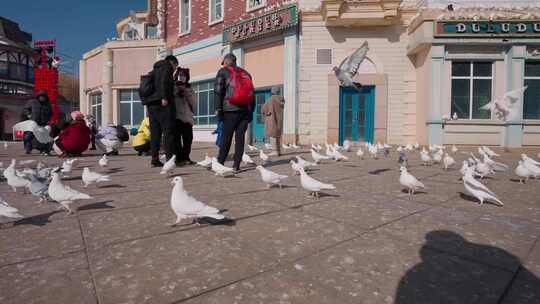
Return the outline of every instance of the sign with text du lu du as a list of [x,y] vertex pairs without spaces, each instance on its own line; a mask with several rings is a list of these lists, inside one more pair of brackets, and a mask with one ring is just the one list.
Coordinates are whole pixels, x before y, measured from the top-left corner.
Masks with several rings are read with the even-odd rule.
[[536,37],[540,37],[540,20],[514,20],[510,21],[438,21],[435,25],[435,36],[446,37]]
[[257,37],[266,34],[286,29],[298,25],[298,13],[296,4],[283,7],[248,20],[242,21],[225,28],[223,31],[223,43],[233,43],[244,40]]

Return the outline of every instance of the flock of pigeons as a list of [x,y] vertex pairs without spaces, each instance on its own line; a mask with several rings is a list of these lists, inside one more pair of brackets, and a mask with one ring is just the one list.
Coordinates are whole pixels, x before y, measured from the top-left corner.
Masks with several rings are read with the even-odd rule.
[[[76,211],[71,206],[75,201],[91,199],[90,195],[71,188],[62,182],[62,178],[69,178],[78,159],[67,159],[58,167],[46,167],[43,161],[38,161],[34,169],[29,167],[37,160],[17,161],[13,158],[9,166],[3,170],[3,163],[0,162],[0,170],[8,185],[15,192],[22,187],[23,193],[28,192],[39,199],[38,203],[44,203],[51,199],[61,204],[59,209],[65,209],[68,216]],[[310,167],[315,167],[324,162],[335,162],[346,161],[350,159],[353,146],[357,147],[353,155],[362,160],[366,157],[377,159],[382,156],[388,157],[393,146],[379,143],[375,144],[367,143],[363,147],[346,139],[341,147],[337,144],[325,144],[325,148],[317,144],[312,144],[310,150],[312,161],[307,160],[296,154],[290,161],[292,172],[300,177],[300,184],[312,197],[319,198],[321,191],[337,189],[334,185],[317,180],[307,173]],[[493,192],[478,180],[499,171],[509,171],[509,166],[496,160],[499,155],[487,147],[483,146],[478,148],[479,158],[473,153],[459,152],[469,156],[462,163],[461,171],[464,188],[482,204],[487,201],[500,205],[504,205]],[[408,171],[409,155],[418,151],[422,165],[429,166],[442,163],[443,170],[447,170],[456,164],[454,157],[459,151],[454,145],[446,152],[447,146],[431,145],[426,149],[417,143],[397,146],[397,150],[400,169],[399,183],[408,191],[410,197],[426,186]],[[199,218],[208,217],[220,220],[225,219],[223,211],[207,205],[193,197],[185,190],[182,178],[177,176],[172,179],[173,187],[170,204],[177,217],[172,225],[176,225],[184,219],[191,218],[195,224]],[[243,153],[242,162],[247,165],[253,165],[260,174],[261,180],[269,189],[274,186],[281,188],[288,176],[271,171],[267,165],[271,163],[274,153],[267,154],[263,149],[248,145],[248,151]],[[513,172],[519,177],[520,184],[532,177],[538,178],[540,174],[540,163],[524,154]],[[196,164],[212,171],[218,176],[225,177],[235,175],[234,169],[220,164],[215,157],[207,156]],[[111,181],[110,176],[93,171],[84,166],[81,176],[83,187]],[[0,216],[15,218],[23,217],[19,212],[0,197]],[[162,174],[171,174],[176,167],[174,156],[165,163],[160,172]],[[109,160],[104,154],[98,161],[99,168],[107,168]],[[295,145],[283,144],[282,148],[286,150],[302,148]],[[259,165],[252,158],[257,156],[261,159]],[[265,145],[266,150],[272,149],[272,145]],[[17,166],[24,167],[18,171]]]

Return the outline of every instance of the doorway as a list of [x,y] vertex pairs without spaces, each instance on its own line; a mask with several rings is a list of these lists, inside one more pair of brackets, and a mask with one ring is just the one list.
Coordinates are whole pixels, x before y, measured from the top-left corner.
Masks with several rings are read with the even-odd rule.
[[353,88],[345,87],[340,87],[340,94],[339,115],[340,119],[339,126],[339,143],[342,144],[344,140],[371,142],[372,143],[374,139],[374,116],[375,86],[363,86],[360,92]]
[[264,117],[261,112],[264,104],[271,96],[271,90],[261,90],[255,92],[255,105],[256,107],[253,113],[252,130],[252,140],[255,145],[264,143],[265,137]]

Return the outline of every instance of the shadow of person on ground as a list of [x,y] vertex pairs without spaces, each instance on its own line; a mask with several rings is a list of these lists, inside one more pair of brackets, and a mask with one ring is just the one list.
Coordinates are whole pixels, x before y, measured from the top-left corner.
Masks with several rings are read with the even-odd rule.
[[[502,249],[497,247],[469,242],[460,235],[450,231],[441,230],[428,232],[425,237],[426,242],[420,250],[421,262],[407,271],[400,281],[395,296],[395,304],[426,304],[436,303],[443,304],[450,303],[454,304],[477,303],[499,303],[503,304],[516,303],[540,303],[540,279],[525,268],[517,257]],[[513,271],[496,264],[492,259],[512,265]]]

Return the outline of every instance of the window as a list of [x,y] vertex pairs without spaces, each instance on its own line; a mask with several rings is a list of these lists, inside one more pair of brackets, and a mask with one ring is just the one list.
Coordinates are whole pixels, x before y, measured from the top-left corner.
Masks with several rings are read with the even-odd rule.
[[157,26],[150,25],[146,25],[146,39],[154,39],[159,38],[157,34]]
[[101,126],[102,124],[102,95],[103,94],[99,93],[98,94],[94,94],[90,95],[91,114],[93,115],[96,121],[96,126]]
[[224,7],[223,6],[223,0],[209,0],[209,25],[214,24],[219,22],[223,20]]
[[246,9],[247,12],[259,9],[265,6],[266,4],[266,0],[247,0],[246,3],[247,6]]
[[120,110],[120,124],[126,126],[132,126],[139,125],[143,118],[147,116],[145,107],[142,104],[137,90],[133,89],[126,89],[124,90],[119,90]]
[[210,125],[217,124],[217,119],[215,115],[214,93],[213,89],[214,85],[214,81],[206,81],[202,82],[199,82],[191,85],[194,91],[197,99],[196,107],[193,109],[194,113],[194,120],[196,125]]
[[451,114],[456,113],[459,119],[491,119],[491,111],[479,109],[491,101],[492,93],[492,62],[452,62],[451,105]]
[[135,29],[129,29],[124,32],[124,40],[135,40],[137,35],[137,33]]
[[525,67],[524,84],[527,88],[524,93],[524,97],[523,116],[524,119],[540,119],[540,60],[535,62],[526,62]]
[[0,51],[0,76],[5,77],[9,76],[8,75],[8,67],[7,56],[7,52],[6,52],[1,53]]
[[179,33],[181,34],[185,34],[190,32],[191,22],[191,9],[190,0],[179,0],[180,1],[179,26]]

